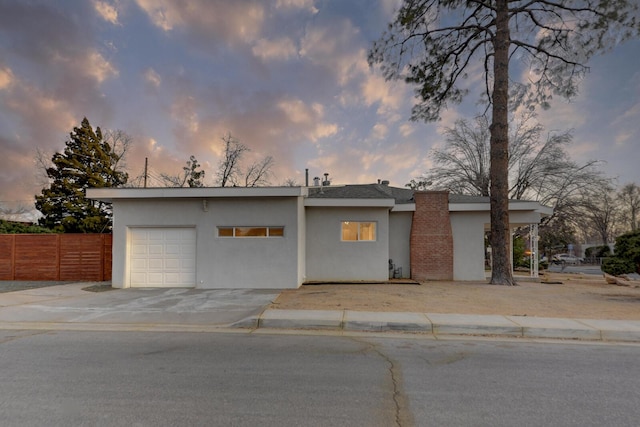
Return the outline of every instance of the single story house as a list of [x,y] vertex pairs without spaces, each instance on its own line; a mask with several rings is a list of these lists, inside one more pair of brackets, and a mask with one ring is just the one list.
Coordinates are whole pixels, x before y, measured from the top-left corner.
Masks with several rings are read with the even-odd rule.
[[[441,191],[419,191],[393,187],[383,180],[380,184],[302,187],[206,188],[110,188],[88,189],[87,197],[113,203],[113,248],[112,285],[118,288],[139,287],[252,288],[296,288],[306,282],[385,281],[392,277],[426,280],[485,280],[485,231],[489,226],[489,198],[454,195]],[[549,208],[532,201],[511,201],[509,205],[511,227],[532,226],[536,231],[541,218],[552,213]]]

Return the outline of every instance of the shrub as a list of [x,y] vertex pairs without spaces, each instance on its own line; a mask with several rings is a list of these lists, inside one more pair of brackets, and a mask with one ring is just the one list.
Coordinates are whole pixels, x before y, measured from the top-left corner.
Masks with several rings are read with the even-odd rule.
[[513,259],[514,267],[529,267],[529,260],[525,256],[525,251],[526,251],[524,239],[520,236],[516,236],[513,240],[513,248],[512,246],[513,254]]
[[618,276],[623,274],[632,273],[636,270],[636,266],[633,261],[629,260],[622,259],[615,257],[609,257],[605,259],[604,258],[601,269],[606,273],[614,276]]
[[585,257],[588,258],[595,257],[600,258],[607,257],[611,255],[611,251],[609,246],[607,245],[601,245],[603,246],[598,246],[590,247],[585,250]]
[[602,270],[608,274],[617,275],[636,272],[640,272],[640,230],[620,235],[616,240],[616,244],[614,256],[606,259],[603,263]]
[[22,223],[3,220],[0,220],[0,234],[28,234],[53,233],[53,231],[43,227],[35,225],[30,225]]

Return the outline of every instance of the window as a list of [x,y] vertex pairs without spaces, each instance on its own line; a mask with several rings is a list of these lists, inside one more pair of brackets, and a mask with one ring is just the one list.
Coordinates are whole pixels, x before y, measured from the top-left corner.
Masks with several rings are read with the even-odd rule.
[[267,227],[234,227],[234,237],[267,237]]
[[343,221],[341,224],[341,241],[376,241],[376,222]]
[[258,238],[271,237],[284,237],[284,227],[249,227],[247,226],[243,227],[237,226],[235,227],[218,227],[218,237],[233,237],[237,238],[250,237]]

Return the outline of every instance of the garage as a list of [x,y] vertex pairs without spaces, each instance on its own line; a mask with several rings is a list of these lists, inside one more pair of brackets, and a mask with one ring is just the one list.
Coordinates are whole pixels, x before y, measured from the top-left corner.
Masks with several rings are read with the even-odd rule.
[[129,247],[130,287],[195,287],[196,281],[196,231],[194,227],[131,227],[129,231]]

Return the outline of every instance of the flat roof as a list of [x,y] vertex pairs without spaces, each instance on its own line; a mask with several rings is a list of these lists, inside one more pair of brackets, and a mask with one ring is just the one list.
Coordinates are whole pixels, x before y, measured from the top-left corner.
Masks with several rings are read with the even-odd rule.
[[89,198],[110,202],[114,200],[131,199],[150,199],[173,198],[222,198],[245,197],[299,197],[307,195],[307,187],[210,187],[188,188],[179,188],[169,187],[167,188],[93,188],[87,189],[86,196]]
[[[284,197],[305,197],[304,206],[315,207],[386,207],[396,211],[415,211],[414,189],[392,187],[385,184],[358,184],[315,187],[211,187],[189,188],[162,187],[146,188],[88,188],[86,194],[88,198],[109,202],[114,200],[151,199],[225,198],[251,197],[255,198]],[[489,197],[449,194],[449,212],[477,212],[490,211],[490,202]],[[534,211],[546,216],[553,214],[553,209],[534,201],[518,200],[509,200],[509,211]]]

